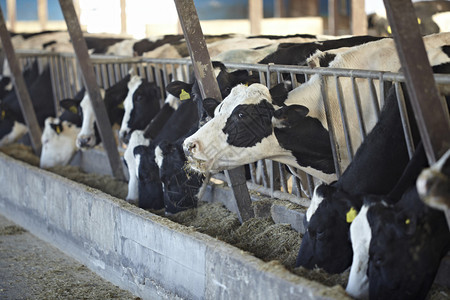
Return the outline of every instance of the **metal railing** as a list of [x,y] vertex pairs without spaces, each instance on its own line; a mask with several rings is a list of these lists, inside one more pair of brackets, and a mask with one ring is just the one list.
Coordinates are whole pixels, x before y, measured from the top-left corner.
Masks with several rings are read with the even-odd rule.
[[[344,170],[339,160],[339,155],[344,155],[337,150],[339,146],[335,131],[342,131],[344,136],[346,155],[350,164],[357,149],[352,141],[356,136],[350,132],[349,127],[356,125],[349,122],[349,117],[356,117],[358,130],[357,138],[362,142],[369,130],[366,126],[365,122],[368,117],[361,109],[361,101],[369,101],[373,112],[370,117],[376,121],[384,104],[390,85],[395,85],[408,151],[410,158],[414,151],[414,146],[409,125],[405,101],[400,83],[406,81],[402,74],[389,72],[346,69],[315,68],[285,65],[270,65],[235,63],[226,63],[227,68],[246,70],[250,73],[258,73],[261,83],[270,88],[276,84],[283,82],[292,89],[296,88],[313,76],[317,76],[320,83],[320,93],[325,109],[336,172],[338,179]],[[191,59],[157,59],[141,57],[135,58],[107,56],[103,55],[92,55],[91,57],[99,86],[105,89],[113,85],[133,70],[134,74],[144,77],[149,81],[154,82],[161,88],[161,105],[166,97],[165,86],[172,80],[181,80],[190,83],[193,79],[191,63]],[[249,164],[250,177],[249,188],[266,195],[290,200],[308,206],[308,201],[301,198],[307,198],[311,196],[318,179],[300,170],[294,170],[299,176],[293,176],[283,164],[269,160],[264,160]],[[49,63],[52,76],[52,84],[55,97],[55,106],[59,112],[59,100],[72,97],[82,88],[82,82],[80,72],[74,54],[17,51],[22,66],[37,58],[41,67]],[[434,74],[437,85],[450,84],[450,75]],[[334,124],[329,110],[330,104],[335,105],[339,113],[340,124]],[[336,93],[337,103],[330,103],[327,91],[332,87]],[[352,110],[356,116],[348,112],[349,107],[348,100],[344,106],[344,94],[346,98],[351,95],[354,106]],[[366,88],[370,99],[361,99],[360,91],[361,87]]]

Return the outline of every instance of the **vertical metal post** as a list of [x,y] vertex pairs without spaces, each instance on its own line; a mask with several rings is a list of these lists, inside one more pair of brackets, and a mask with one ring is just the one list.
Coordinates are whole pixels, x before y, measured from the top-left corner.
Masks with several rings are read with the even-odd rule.
[[[209,54],[200,24],[195,6],[192,0],[174,0],[177,10],[180,22],[183,30],[195,75],[203,98],[210,97],[221,100],[221,95],[213,70]],[[242,223],[254,216],[251,206],[251,201],[246,182],[244,167],[243,166],[227,171],[230,180],[231,186],[238,209],[238,216]]]
[[261,0],[249,0],[249,5],[248,5],[250,25],[250,34],[255,35],[260,35],[262,31],[261,26],[261,22],[263,18],[263,1]]
[[366,35],[368,30],[367,29],[367,17],[365,11],[365,1],[363,0],[351,0],[351,31],[353,35]]
[[331,35],[337,35],[339,18],[338,4],[338,0],[328,0],[328,34]]
[[42,132],[37,120],[29,93],[18,61],[5,23],[3,12],[0,6],[0,37],[3,49],[8,62],[12,77],[12,81],[14,85],[16,93],[18,97],[20,107],[26,124],[28,128],[28,132],[34,152],[38,155],[40,155],[42,145],[41,142],[41,138]]
[[94,110],[97,126],[99,130],[104,148],[108,156],[109,161],[113,174],[117,179],[125,181],[124,171],[122,165],[109,120],[100,92],[97,82],[92,63],[89,56],[87,46],[83,36],[76,12],[72,0],[59,0],[60,4],[67,26],[81,71],[84,84],[87,92],[90,98],[91,104]]
[[[429,164],[435,163],[450,147],[450,123],[446,115],[447,110],[442,102],[441,102],[425,48],[420,32],[413,6],[410,0],[384,0],[388,19],[391,26],[394,39],[397,50],[405,77],[407,89],[409,94],[411,103],[422,140]],[[450,228],[450,207],[445,210],[448,223]]]

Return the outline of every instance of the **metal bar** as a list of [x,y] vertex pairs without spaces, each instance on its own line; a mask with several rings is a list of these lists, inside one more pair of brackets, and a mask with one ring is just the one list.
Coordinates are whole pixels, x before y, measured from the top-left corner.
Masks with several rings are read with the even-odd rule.
[[[215,77],[210,58],[193,0],[174,0],[180,21],[186,41],[193,66],[195,75],[203,98],[210,97],[221,100],[221,94]],[[246,182],[243,166],[230,170],[225,173],[229,176],[232,189],[238,209],[238,216],[242,223],[255,215],[251,206],[251,201]]]
[[370,98],[372,102],[372,103],[376,116],[377,121],[379,118],[380,112],[380,108],[378,104],[378,98],[376,92],[375,86],[373,80],[374,79],[368,79],[368,82],[370,94]]
[[324,79],[323,76],[319,75],[320,79],[320,84],[322,100],[324,104],[324,106],[329,133],[331,146],[332,148],[332,153],[336,172],[338,179],[341,175],[341,169],[338,157],[338,155],[335,138],[335,132],[333,123],[331,118],[329,104],[325,86],[326,84]]
[[366,130],[363,118],[362,113],[361,103],[359,94],[358,87],[355,81],[355,77],[351,77],[353,95],[355,106],[356,113],[359,125],[361,137],[361,140],[364,141],[366,134]]
[[353,150],[351,142],[351,138],[349,133],[348,124],[347,114],[343,102],[342,88],[338,76],[334,76],[335,80],[337,94],[337,98],[340,110],[341,118],[343,126],[345,140],[347,145],[347,151],[349,156],[349,160],[352,161],[353,157]]
[[3,12],[0,6],[0,37],[3,49],[7,58],[12,77],[12,81],[14,85],[16,93],[18,97],[19,103],[26,125],[27,125],[32,147],[35,153],[40,156],[41,148],[42,147],[41,140],[42,131],[38,123],[31,99],[19,65],[17,57],[16,57],[9,33],[6,26]]
[[402,87],[401,86],[398,82],[395,82],[396,97],[398,103],[401,120],[405,138],[408,154],[410,159],[411,159],[414,153],[415,149],[410,126],[409,119],[407,113],[407,111],[405,99]]
[[107,114],[95,76],[92,64],[90,60],[86,43],[84,39],[76,13],[74,8],[73,1],[69,0],[59,0],[60,5],[65,19],[75,52],[78,61],[82,72],[84,85],[90,98],[96,119],[97,126],[101,136],[103,145],[108,157],[112,172],[115,178],[125,181],[124,171],[117,147]]
[[443,155],[450,146],[450,124],[449,120],[445,114],[446,110],[443,104],[439,98],[436,85],[417,22],[416,17],[412,3],[408,0],[384,0],[385,6],[387,10],[387,17],[392,29],[395,43],[405,77],[408,92],[427,156],[430,165],[436,162],[437,158]]
[[[405,74],[407,88],[411,103],[429,164],[433,164],[450,148],[450,121],[447,116],[445,106],[439,98],[438,92],[424,45],[417,22],[413,6],[410,0],[384,0],[387,13],[388,20],[391,26],[394,40],[401,63],[402,69]],[[446,215],[449,228],[450,228],[450,206],[443,210]]]

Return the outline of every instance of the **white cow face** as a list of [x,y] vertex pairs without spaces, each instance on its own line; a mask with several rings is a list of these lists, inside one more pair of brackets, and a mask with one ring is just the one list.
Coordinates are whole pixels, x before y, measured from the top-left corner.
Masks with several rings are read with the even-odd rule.
[[43,133],[41,137],[42,149],[40,160],[40,168],[48,168],[60,165],[62,166],[67,165],[77,149],[75,142],[77,136],[80,130],[77,126],[67,121],[62,122],[57,118],[48,117],[45,121]]
[[[80,104],[83,113],[83,117],[82,126],[76,140],[76,146],[80,149],[86,149],[94,147],[97,143],[97,138],[96,138],[94,126],[95,122],[95,116],[91,101],[88,93],[86,93],[82,100]],[[101,95],[103,99],[105,95],[105,91],[101,88]]]
[[127,149],[125,150],[124,157],[129,172],[128,193],[126,199],[129,202],[133,203],[137,203],[139,199],[138,186],[138,171],[139,161],[140,157],[135,157],[134,152],[135,147],[141,145],[148,146],[151,140],[144,138],[144,131],[140,130],[135,130],[131,135],[129,143]]
[[[191,136],[184,141],[183,147],[188,157],[188,161],[193,169],[200,172],[210,171],[215,172],[236,167],[245,164],[250,163],[262,158],[273,158],[285,155],[287,151],[280,147],[273,132],[272,118],[277,107],[272,104],[272,98],[268,88],[260,84],[253,84],[249,86],[239,85],[233,88],[229,96],[224,99],[214,110],[214,117]],[[208,105],[208,100],[204,100],[205,105]]]

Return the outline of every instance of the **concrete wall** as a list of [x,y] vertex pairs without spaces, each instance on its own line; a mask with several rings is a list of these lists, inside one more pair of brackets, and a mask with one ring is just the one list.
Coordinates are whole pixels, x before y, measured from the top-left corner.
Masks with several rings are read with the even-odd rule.
[[145,299],[175,299],[179,298],[198,299],[314,299],[347,298],[341,290],[332,289],[292,274],[277,264],[264,262],[234,247],[128,204],[124,201],[110,196],[99,191],[51,173],[14,160],[0,153],[0,213],[72,256],[109,281]]

